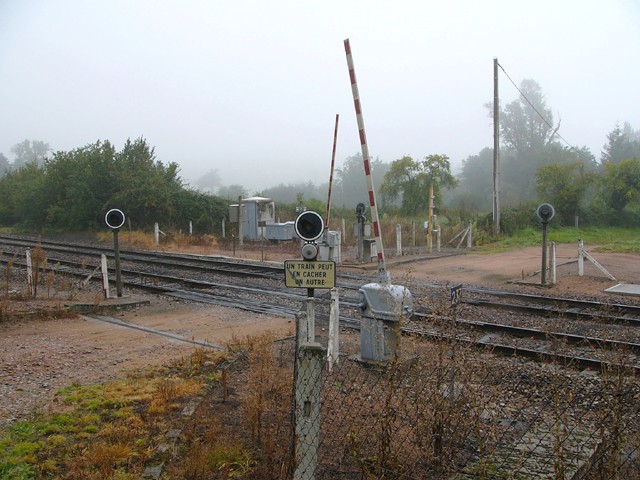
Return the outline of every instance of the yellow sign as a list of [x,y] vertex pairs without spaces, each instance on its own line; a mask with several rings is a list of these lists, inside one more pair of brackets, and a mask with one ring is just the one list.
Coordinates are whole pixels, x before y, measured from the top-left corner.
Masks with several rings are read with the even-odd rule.
[[305,261],[287,260],[284,263],[285,277],[285,284],[287,287],[332,289],[335,285],[336,270],[334,261]]

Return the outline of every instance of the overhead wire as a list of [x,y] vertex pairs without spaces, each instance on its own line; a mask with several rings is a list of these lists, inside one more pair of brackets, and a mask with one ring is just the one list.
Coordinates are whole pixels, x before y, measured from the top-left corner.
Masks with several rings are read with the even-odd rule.
[[[542,115],[512,79],[501,64],[498,61],[498,65],[503,72],[507,78],[524,99],[526,102],[542,120],[548,127],[554,130],[554,126]],[[567,141],[563,136],[559,134],[557,130],[553,133],[556,135],[571,149],[577,150],[574,146]]]

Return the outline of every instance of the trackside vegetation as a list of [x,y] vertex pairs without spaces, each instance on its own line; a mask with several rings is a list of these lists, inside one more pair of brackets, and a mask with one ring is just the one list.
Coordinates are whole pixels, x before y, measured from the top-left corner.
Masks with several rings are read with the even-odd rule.
[[147,228],[160,221],[166,228],[187,229],[189,220],[193,222],[194,232],[212,234],[215,219],[223,218],[227,208],[227,202],[215,196],[199,192],[186,186],[178,175],[179,169],[177,163],[164,164],[156,159],[154,150],[143,137],[134,141],[128,140],[119,152],[109,141],[99,141],[71,151],[57,151],[41,163],[30,162],[18,169],[9,171],[0,178],[0,226],[26,229],[68,231],[95,230],[104,226],[103,216],[111,208],[121,208],[134,228],[141,229]]

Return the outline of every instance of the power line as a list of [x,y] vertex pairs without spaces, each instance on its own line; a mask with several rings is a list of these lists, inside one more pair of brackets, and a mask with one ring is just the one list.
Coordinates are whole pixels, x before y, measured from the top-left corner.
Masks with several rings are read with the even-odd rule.
[[[505,75],[515,88],[529,105],[542,120],[550,129],[554,130],[554,126],[540,113],[532,103],[511,78],[502,65],[499,62],[498,65]],[[578,150],[559,134],[556,129],[553,134],[556,135],[571,149]]]

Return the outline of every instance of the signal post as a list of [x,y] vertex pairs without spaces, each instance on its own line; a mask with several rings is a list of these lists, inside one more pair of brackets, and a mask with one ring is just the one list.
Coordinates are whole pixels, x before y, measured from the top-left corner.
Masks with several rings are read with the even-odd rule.
[[295,426],[295,437],[292,446],[292,454],[294,473],[294,480],[314,479],[317,466],[317,451],[319,442],[321,377],[325,354],[324,347],[315,341],[315,304],[314,293],[316,288],[332,289],[335,285],[336,265],[334,261],[317,261],[318,247],[316,242],[322,235],[325,228],[324,220],[317,212],[307,211],[299,215],[294,224],[295,232],[303,242],[301,250],[303,260],[286,260],[284,264],[285,278],[285,286],[293,288],[307,288],[306,312],[300,312],[296,317],[296,351],[294,367],[294,393],[292,401],[292,407]]

